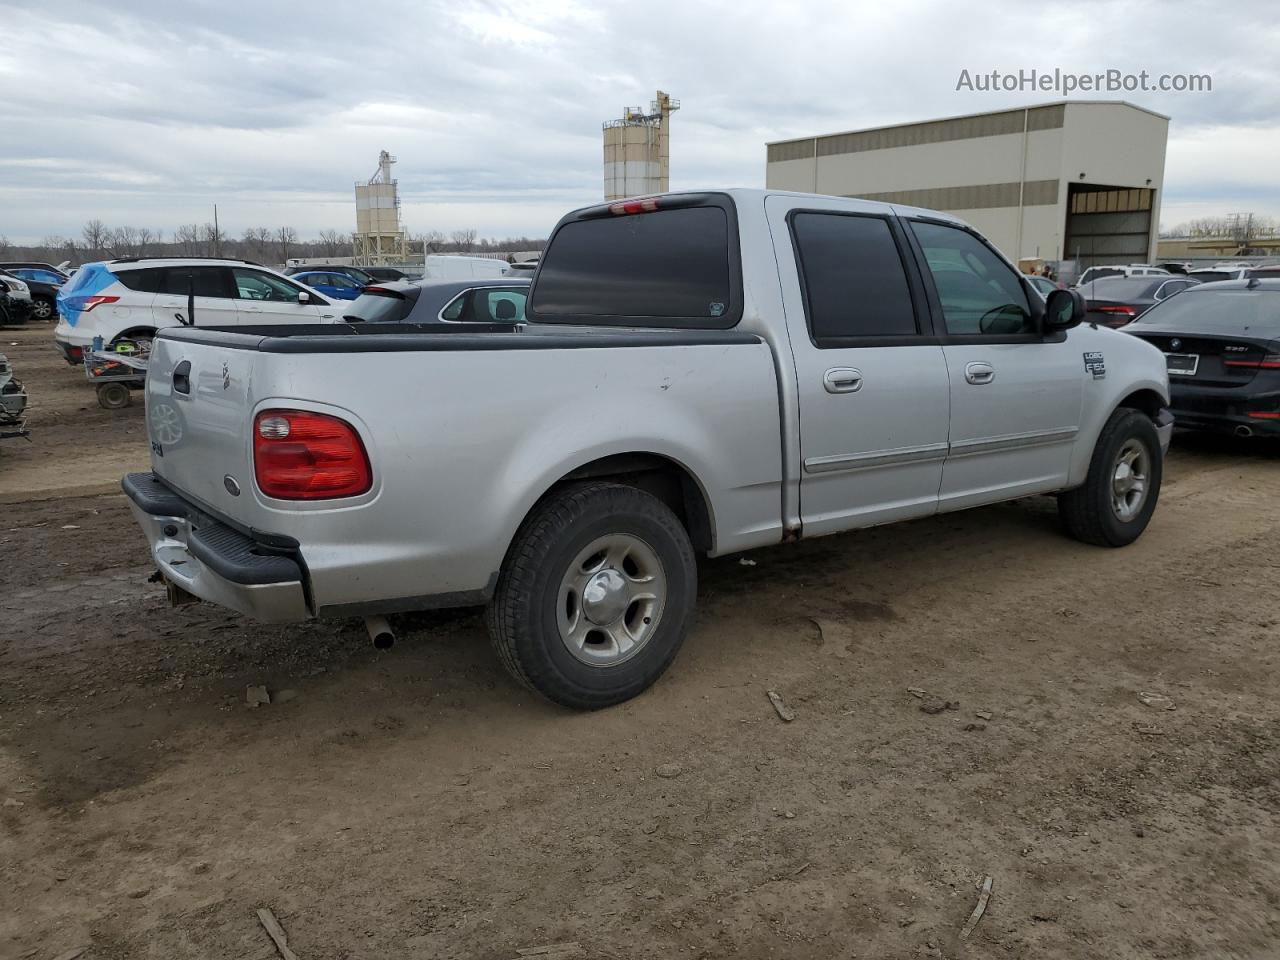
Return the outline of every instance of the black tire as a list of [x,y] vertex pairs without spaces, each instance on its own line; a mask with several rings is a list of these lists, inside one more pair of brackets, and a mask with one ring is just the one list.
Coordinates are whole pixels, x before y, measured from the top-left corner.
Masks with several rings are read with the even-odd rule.
[[34,297],[32,303],[32,308],[31,319],[41,322],[46,322],[57,317],[56,305],[52,299],[48,297]]
[[109,410],[122,409],[131,405],[132,401],[130,390],[127,384],[120,382],[108,382],[110,383],[99,384],[96,389],[98,402],[101,407]]
[[[1118,408],[1104,426],[1096,443],[1085,484],[1076,489],[1060,494],[1058,498],[1059,514],[1065,531],[1075,539],[1098,546],[1121,547],[1132,543],[1144,532],[1157,505],[1162,479],[1163,457],[1155,425],[1144,413],[1130,408]],[[1145,447],[1149,465],[1145,472],[1145,498],[1132,517],[1123,520],[1113,503],[1113,480],[1119,454],[1132,440]]]
[[[677,516],[661,500],[637,488],[612,482],[590,481],[564,487],[545,498],[524,522],[506,557],[486,618],[490,637],[501,661],[518,682],[556,703],[576,709],[598,709],[628,700],[651,686],[673,661],[691,625],[697,586],[697,565],[689,536]],[[598,540],[612,535],[636,539],[658,559],[666,591],[656,626],[628,660],[604,665],[581,662],[561,637],[560,618],[562,586],[578,556]]]

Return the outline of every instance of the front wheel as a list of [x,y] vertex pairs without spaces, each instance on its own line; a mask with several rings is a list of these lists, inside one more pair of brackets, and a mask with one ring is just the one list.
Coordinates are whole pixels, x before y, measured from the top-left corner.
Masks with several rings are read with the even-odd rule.
[[689,536],[677,516],[660,499],[634,487],[608,482],[588,482],[569,486],[547,497],[524,523],[506,558],[487,617],[491,639],[504,665],[519,682],[559,704],[578,709],[596,709],[632,698],[654,683],[676,656],[691,622],[696,593],[696,562]]
[[1074,538],[1093,545],[1116,547],[1129,545],[1144,532],[1156,507],[1162,479],[1163,458],[1159,437],[1153,422],[1137,409],[1121,408],[1113,413],[1099,434],[1085,483],[1080,488],[1058,495],[1059,514],[1066,532]]

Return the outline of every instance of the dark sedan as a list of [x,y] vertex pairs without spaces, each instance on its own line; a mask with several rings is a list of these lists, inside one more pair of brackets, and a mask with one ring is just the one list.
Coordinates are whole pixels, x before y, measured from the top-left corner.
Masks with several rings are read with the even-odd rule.
[[1236,433],[1240,436],[1280,436],[1280,280],[1249,279],[1201,284],[1177,297],[1154,306],[1124,330],[1153,344],[1166,354],[1172,397],[1172,409],[1177,427]]
[[373,323],[431,324],[436,323],[470,323],[511,325],[524,322],[525,303],[531,281],[526,278],[503,277],[460,281],[393,281],[368,287],[344,312],[345,319]]
[[1085,298],[1087,309],[1086,321],[1112,327],[1119,327],[1131,322],[1154,305],[1196,284],[1196,282],[1183,277],[1167,277],[1107,277],[1081,285],[1078,289]]

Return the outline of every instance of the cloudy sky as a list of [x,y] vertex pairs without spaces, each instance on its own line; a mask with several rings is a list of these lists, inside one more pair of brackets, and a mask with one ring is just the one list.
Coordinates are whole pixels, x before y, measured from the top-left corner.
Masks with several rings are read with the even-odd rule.
[[474,227],[487,236],[544,235],[563,211],[601,198],[601,122],[650,100],[659,86],[684,102],[673,126],[672,188],[763,184],[766,141],[1045,101],[1053,95],[956,91],[959,72],[1053,68],[1089,74],[1113,68],[1212,75],[1213,92],[1128,94],[1126,98],[1172,117],[1162,223],[1238,211],[1280,216],[1280,21],[1273,2],[1078,2],[1067,5],[903,0],[882,4],[750,0],[622,3],[567,0],[255,3],[232,0],[69,0],[0,2],[0,233],[17,243],[76,233],[87,218],[170,231],[178,223],[208,220],[216,201],[225,230],[292,224],[302,236],[354,227],[353,182],[373,174],[380,148],[396,154],[406,223],[413,232]]

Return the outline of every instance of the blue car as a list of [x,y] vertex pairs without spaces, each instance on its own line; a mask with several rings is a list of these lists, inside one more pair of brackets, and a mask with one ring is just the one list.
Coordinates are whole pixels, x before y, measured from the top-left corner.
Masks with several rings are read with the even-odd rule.
[[290,279],[306,285],[334,299],[355,300],[360,296],[363,286],[346,274],[333,272],[313,271],[294,274]]

